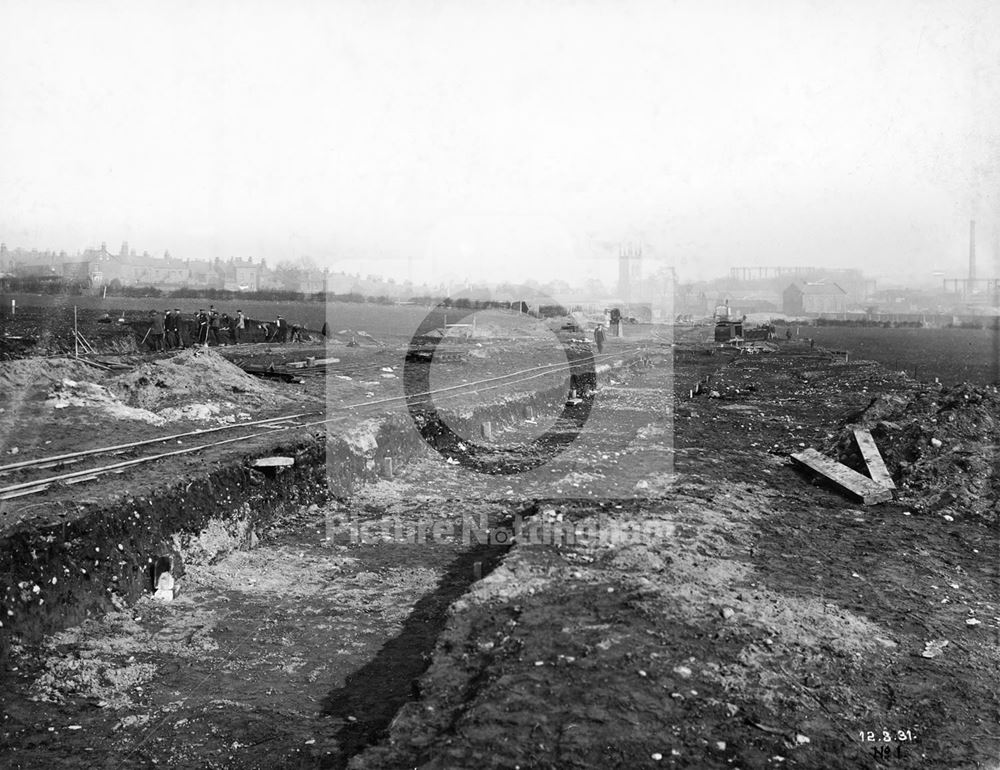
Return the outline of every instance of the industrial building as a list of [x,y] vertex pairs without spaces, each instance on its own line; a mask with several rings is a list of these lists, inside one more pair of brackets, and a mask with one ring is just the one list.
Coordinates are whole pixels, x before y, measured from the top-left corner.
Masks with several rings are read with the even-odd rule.
[[847,309],[847,292],[836,283],[820,282],[813,283],[792,283],[784,291],[782,297],[783,301],[782,308],[784,314],[792,316],[813,315],[836,313],[845,313]]

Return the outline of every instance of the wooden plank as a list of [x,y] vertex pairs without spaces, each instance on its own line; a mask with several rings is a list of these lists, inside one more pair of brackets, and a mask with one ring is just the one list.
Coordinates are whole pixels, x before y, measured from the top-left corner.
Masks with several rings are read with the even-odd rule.
[[826,457],[812,448],[790,455],[794,461],[819,474],[841,491],[865,505],[887,501],[892,499],[891,491],[865,476],[838,462]]
[[889,489],[896,488],[872,435],[867,429],[853,429],[853,433],[872,480]]
[[260,468],[271,467],[269,468],[284,467],[289,467],[294,465],[294,458],[281,456],[273,456],[269,457],[259,458],[253,462],[253,467]]

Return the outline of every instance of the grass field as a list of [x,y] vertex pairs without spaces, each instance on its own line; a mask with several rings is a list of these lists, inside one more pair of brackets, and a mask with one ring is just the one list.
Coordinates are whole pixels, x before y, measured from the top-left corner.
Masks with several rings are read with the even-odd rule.
[[[946,384],[968,381],[981,384],[1000,383],[1000,333],[986,329],[927,329],[864,327],[824,327],[800,326],[799,337],[814,338],[822,347],[849,350],[852,358],[874,360],[894,369],[904,370],[920,379],[931,380],[936,377]],[[250,319],[273,321],[279,313],[291,323],[299,323],[310,329],[319,330],[327,321],[332,332],[348,329],[354,332],[363,331],[378,339],[409,339],[431,308],[412,305],[387,306],[361,303],[323,302],[224,301],[213,301],[220,312],[232,313],[241,308]],[[79,307],[81,324],[91,323],[105,310],[115,317],[123,311],[131,318],[138,318],[143,311],[179,307],[187,316],[212,303],[203,299],[171,299],[78,297],[0,294],[0,334],[5,329],[34,336],[44,333],[67,334],[72,329],[72,306]],[[30,310],[34,328],[18,329],[22,324],[10,323],[10,303],[12,298],[17,300],[18,307]],[[636,335],[637,329],[629,326],[627,336]],[[51,314],[39,313],[38,309],[51,308]],[[484,323],[491,314],[478,313]],[[456,310],[451,321],[459,321]]]
[[864,359],[877,361],[893,369],[904,370],[922,380],[932,380],[936,377],[946,385],[966,381],[982,384],[1000,383],[1000,333],[994,330],[953,328],[933,329],[859,327],[813,327],[801,326],[799,332],[801,337],[811,337],[822,347],[848,350],[852,360]]
[[179,308],[187,317],[213,303],[220,312],[233,314],[241,308],[248,318],[264,321],[274,321],[279,314],[291,323],[297,323],[318,331],[326,320],[332,330],[348,329],[367,332],[377,337],[412,334],[430,308],[410,305],[397,306],[339,302],[278,302],[272,301],[110,297],[29,295],[0,294],[0,327],[10,320],[11,299],[15,299],[19,308],[52,308],[52,319],[65,317],[65,310],[76,306],[88,320],[107,311],[115,318],[124,311],[129,316],[152,309],[161,310]]

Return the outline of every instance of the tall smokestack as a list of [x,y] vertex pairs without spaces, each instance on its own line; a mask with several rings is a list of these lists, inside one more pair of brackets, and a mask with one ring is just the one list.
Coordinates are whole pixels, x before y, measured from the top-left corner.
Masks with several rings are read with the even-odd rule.
[[976,281],[976,266],[975,243],[975,219],[970,220],[970,233],[969,256],[969,281]]

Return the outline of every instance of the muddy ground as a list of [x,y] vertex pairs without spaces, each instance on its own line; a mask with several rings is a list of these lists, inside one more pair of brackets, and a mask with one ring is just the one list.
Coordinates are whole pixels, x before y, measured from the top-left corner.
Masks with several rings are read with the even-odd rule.
[[[993,768],[1000,753],[997,483],[986,465],[969,474],[968,446],[978,441],[977,461],[995,459],[997,416],[991,391],[939,391],[865,362],[848,363],[792,342],[773,354],[738,356],[689,345],[625,374],[605,376],[579,441],[534,472],[499,478],[471,472],[428,449],[387,479],[325,506],[302,507],[248,539],[220,526],[178,545],[188,563],[175,602],[160,604],[147,597],[17,652],[4,673],[3,762],[12,767],[411,767],[868,767]],[[852,462],[842,443],[846,425],[868,418],[900,486],[896,501],[864,508],[791,467],[787,454],[809,445]],[[876,396],[897,396],[885,408],[871,402]]]

